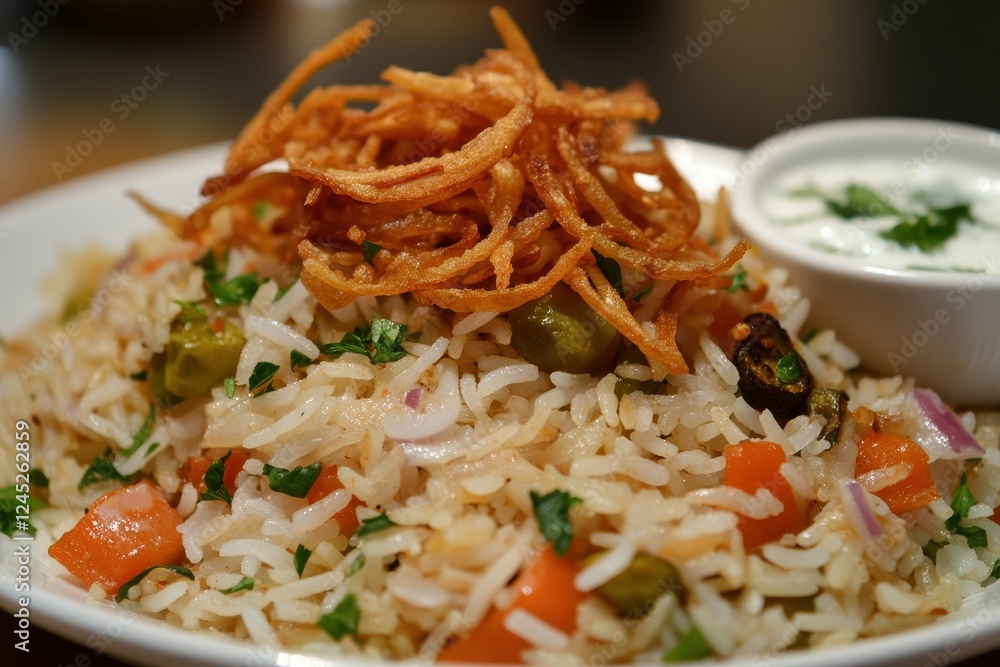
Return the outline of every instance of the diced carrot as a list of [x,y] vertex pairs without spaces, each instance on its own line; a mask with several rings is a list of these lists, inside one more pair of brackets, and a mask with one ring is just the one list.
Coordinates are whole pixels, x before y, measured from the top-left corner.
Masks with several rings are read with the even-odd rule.
[[912,466],[909,475],[901,481],[874,492],[874,494],[885,502],[894,513],[904,512],[922,507],[940,497],[933,480],[929,466],[929,457],[920,446],[913,441],[902,436],[886,432],[870,431],[859,440],[855,471],[855,476],[904,463]]
[[178,528],[183,520],[176,510],[170,506],[161,492],[146,480],[137,484],[112,491],[98,498],[80,521],[49,548],[48,553],[88,587],[97,582],[109,594],[115,593],[125,583],[147,568],[158,565],[179,563],[185,554]]
[[236,477],[243,468],[243,466],[250,457],[249,453],[245,450],[241,449],[232,449],[224,466],[223,481],[224,488],[231,494],[235,493],[236,489]]
[[575,589],[574,580],[580,568],[575,558],[556,556],[551,547],[546,547],[513,583],[519,593],[509,609],[490,611],[482,622],[465,636],[443,650],[437,659],[442,662],[497,663],[513,664],[522,662],[520,653],[531,646],[528,642],[512,633],[504,627],[504,618],[512,609],[519,609],[529,613],[568,635],[575,633],[577,607],[588,595]]
[[990,518],[994,523],[1000,524],[1000,507],[996,507],[998,508],[994,508],[994,511]]
[[208,491],[204,481],[204,476],[212,462],[211,458],[204,456],[190,456],[181,467],[180,475],[183,479],[187,479],[195,488],[199,494]]
[[727,446],[724,451],[726,462],[723,483],[728,486],[740,489],[752,495],[762,487],[771,492],[785,507],[780,514],[762,519],[755,519],[740,515],[738,527],[742,534],[745,550],[750,551],[762,545],[779,539],[787,533],[799,533],[806,525],[791,488],[780,471],[780,466],[788,460],[780,446],[769,442],[744,442],[736,445]]
[[[324,466],[307,495],[307,501],[312,504],[326,497],[337,490],[344,488],[337,475],[337,466]],[[356,531],[360,524],[357,518],[356,508],[364,504],[357,497],[352,496],[346,507],[332,517],[339,525],[342,533],[348,535],[352,534]]]

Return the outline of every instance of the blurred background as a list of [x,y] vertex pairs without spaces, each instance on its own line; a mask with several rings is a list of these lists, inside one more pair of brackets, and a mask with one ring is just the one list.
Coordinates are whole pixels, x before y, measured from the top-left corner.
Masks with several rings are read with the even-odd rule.
[[[372,16],[380,23],[378,35],[349,62],[332,66],[315,83],[370,82],[389,64],[446,73],[499,43],[486,14],[490,1],[463,0],[0,0],[0,202],[116,164],[234,137],[265,96],[306,53],[361,17]],[[645,80],[662,108],[662,119],[648,131],[746,148],[776,132],[802,124],[855,116],[919,116],[1000,127],[1000,108],[995,33],[1000,21],[1000,3],[989,0],[950,3],[939,0],[767,0],[635,1],[621,0],[506,0],[506,5],[534,45],[552,78],[614,88],[636,78]],[[121,665],[33,628],[31,665]],[[1000,653],[970,664],[995,664]]]

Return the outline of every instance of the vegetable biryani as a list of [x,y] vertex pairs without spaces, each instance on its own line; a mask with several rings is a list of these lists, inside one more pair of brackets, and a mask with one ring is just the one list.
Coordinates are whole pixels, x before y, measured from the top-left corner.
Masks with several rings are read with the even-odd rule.
[[[490,13],[504,44],[447,77],[390,67],[377,85],[320,87],[293,105],[292,96],[318,69],[364,45],[373,25],[364,21],[309,56],[269,98],[232,147],[223,174],[205,182],[206,203],[185,218],[136,197],[165,224],[162,235],[136,241],[124,258],[77,257],[64,265],[65,311],[0,347],[3,465],[4,533],[14,534],[13,504],[31,493],[34,540],[92,595],[193,631],[219,632],[270,647],[318,654],[481,662],[692,660],[828,646],[913,627],[957,608],[1000,574],[998,425],[987,416],[957,415],[932,392],[901,378],[870,378],[851,372],[858,358],[829,331],[807,330],[808,300],[730,234],[725,203],[701,205],[658,141],[634,149],[634,122],[655,120],[659,109],[638,84],[613,92],[550,81],[510,16],[498,8]],[[33,469],[17,458],[19,433],[31,427]],[[55,335],[63,342],[50,362],[42,354]]]

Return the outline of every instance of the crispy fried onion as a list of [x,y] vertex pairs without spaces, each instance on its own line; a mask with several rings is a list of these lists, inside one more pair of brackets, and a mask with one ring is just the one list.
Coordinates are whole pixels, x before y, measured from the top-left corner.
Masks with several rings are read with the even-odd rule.
[[[301,264],[301,280],[325,308],[335,311],[361,296],[411,295],[416,302],[458,312],[505,312],[544,295],[562,280],[666,372],[683,374],[688,367],[675,342],[679,318],[670,299],[643,313],[656,313],[651,321],[637,320],[638,303],[604,276],[593,253],[616,261],[639,284],[662,281],[718,290],[730,284],[725,274],[749,247],[741,241],[722,259],[695,233],[700,219],[699,201],[656,139],[646,151],[627,150],[637,120],[655,121],[660,109],[638,83],[616,91],[565,84],[558,88],[543,70],[524,35],[503,8],[490,13],[505,48],[487,51],[482,59],[447,76],[389,67],[381,84],[324,87],[312,91],[296,106],[291,101],[296,91],[322,66],[356,52],[373,30],[370,20],[361,22],[309,56],[267,99],[231,148],[224,174],[209,180],[203,190],[215,196],[186,219],[155,213],[181,235],[216,245],[221,230],[231,230],[228,242]],[[278,157],[287,161],[287,172],[257,172]],[[262,201],[272,207],[265,224],[252,214]],[[644,184],[658,180],[660,186],[649,190]]]

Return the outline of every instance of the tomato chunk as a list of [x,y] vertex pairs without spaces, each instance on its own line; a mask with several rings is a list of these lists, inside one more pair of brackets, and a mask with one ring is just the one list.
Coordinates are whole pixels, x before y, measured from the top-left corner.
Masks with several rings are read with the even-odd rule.
[[778,444],[767,442],[744,442],[736,445],[727,446],[724,451],[726,462],[723,484],[740,489],[752,495],[760,488],[767,488],[785,507],[780,514],[762,519],[755,519],[740,515],[738,527],[742,534],[745,550],[751,551],[765,544],[779,539],[787,533],[797,533],[804,529],[806,524],[799,510],[791,487],[780,472],[780,466],[788,460]]
[[514,609],[520,609],[531,614],[568,635],[575,633],[577,607],[588,595],[575,589],[574,580],[580,568],[575,558],[557,556],[548,546],[517,578],[514,585],[519,592],[513,604],[506,610],[492,610],[476,628],[442,651],[437,660],[444,662],[493,663],[521,664],[521,652],[531,646],[528,642],[512,633],[504,627],[504,617]]
[[78,523],[50,547],[48,553],[88,587],[97,582],[107,592],[113,594],[125,583],[147,568],[158,565],[179,563],[184,556],[184,548],[177,528],[183,520],[176,510],[170,506],[161,492],[146,480],[137,484],[112,491],[97,499]]
[[[328,496],[332,493],[344,487],[337,475],[337,466],[324,466],[316,480],[306,496],[308,502],[312,504]],[[364,504],[357,497],[352,496],[346,507],[335,514],[333,518],[339,525],[342,533],[348,535],[352,534],[356,531],[360,524],[357,518],[356,508]]]
[[185,462],[181,468],[180,474],[181,478],[190,482],[200,494],[205,492],[207,488],[204,481],[204,476],[212,462],[211,458],[204,456],[191,456]]
[[894,513],[898,513],[919,508],[924,506],[940,497],[933,480],[929,466],[929,457],[920,446],[910,439],[891,433],[870,431],[859,440],[855,471],[855,476],[900,464],[909,464],[911,468],[909,475],[900,481],[873,493],[885,502]]

